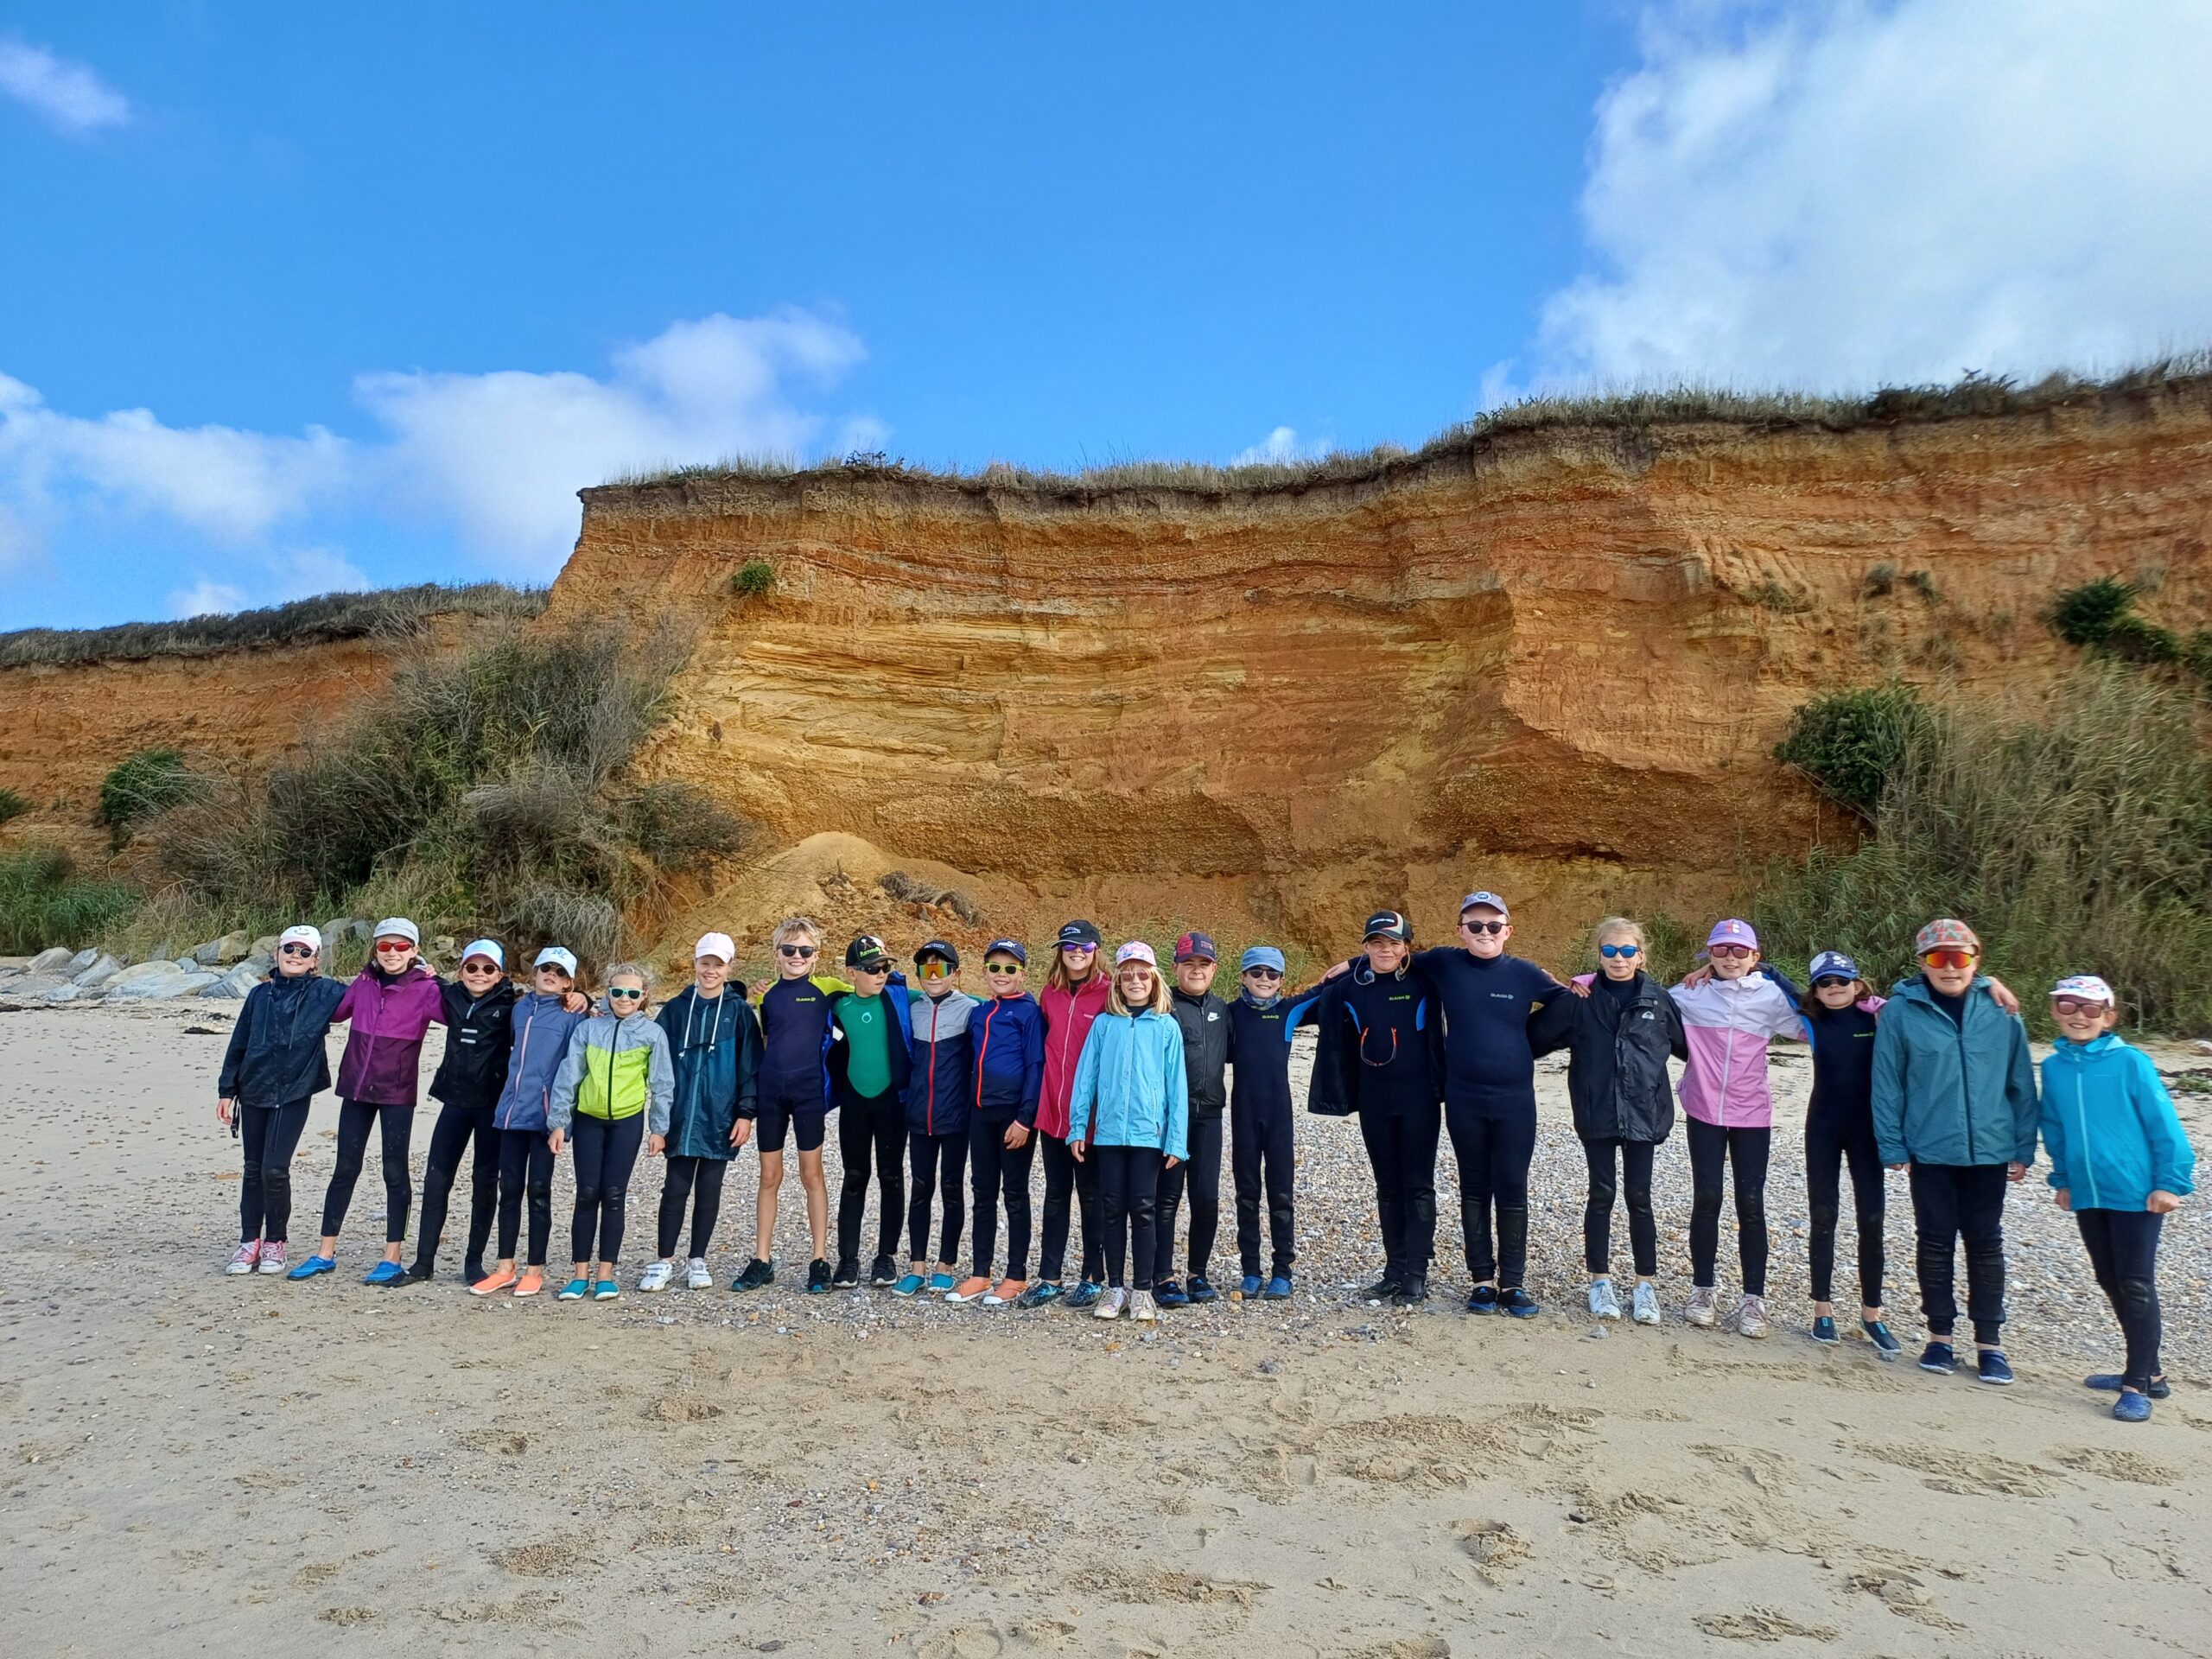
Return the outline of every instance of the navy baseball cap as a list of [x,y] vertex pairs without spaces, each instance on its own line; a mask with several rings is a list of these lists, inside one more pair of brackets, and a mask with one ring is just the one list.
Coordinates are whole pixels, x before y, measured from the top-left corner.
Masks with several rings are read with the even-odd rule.
[[1196,931],[1180,934],[1174,949],[1173,959],[1178,963],[1198,958],[1213,962],[1218,962],[1218,950],[1210,935]]
[[1510,919],[1510,911],[1504,899],[1495,893],[1486,890],[1478,890],[1465,895],[1459,907],[1459,914],[1464,917],[1467,911],[1480,906],[1492,908],[1497,912],[1501,918]]
[[1402,913],[1389,909],[1372,913],[1367,919],[1363,934],[1363,938],[1371,938],[1378,936],[1403,942],[1410,942],[1412,932],[1410,923]]
[[1103,940],[1096,925],[1089,920],[1077,919],[1066,923],[1058,931],[1056,943],[1060,946],[1087,946],[1095,950],[1102,945]]
[[1839,977],[1852,980],[1864,979],[1859,966],[1850,956],[1840,951],[1830,950],[1821,953],[1811,961],[1809,976],[1815,984],[1824,977]]
[[914,954],[913,959],[918,965],[931,955],[944,959],[950,969],[957,969],[960,966],[960,958],[956,947],[949,942],[940,939],[932,939],[921,945]]
[[1001,953],[1010,955],[1019,963],[1027,967],[1026,948],[1019,942],[1012,939],[998,939],[990,943],[986,949],[986,956]]

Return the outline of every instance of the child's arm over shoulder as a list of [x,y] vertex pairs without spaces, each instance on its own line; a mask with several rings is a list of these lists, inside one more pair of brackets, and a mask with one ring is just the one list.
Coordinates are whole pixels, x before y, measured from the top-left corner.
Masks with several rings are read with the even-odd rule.
[[834,995],[851,993],[856,988],[852,983],[833,975],[824,972],[810,976],[810,982],[819,989]]

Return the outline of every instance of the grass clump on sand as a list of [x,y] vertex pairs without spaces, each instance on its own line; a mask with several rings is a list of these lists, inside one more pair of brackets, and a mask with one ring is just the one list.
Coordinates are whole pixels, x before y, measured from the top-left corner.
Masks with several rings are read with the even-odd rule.
[[[1910,952],[1914,931],[1935,916],[1960,916],[1978,931],[1989,967],[2016,987],[2032,1026],[2048,1028],[2044,991],[2061,974],[2096,972],[2113,982],[2131,1020],[2165,1033],[2212,1033],[2212,768],[2197,733],[2198,699],[2189,690],[2112,664],[2090,663],[2055,687],[2041,707],[1986,702],[1925,706],[1918,715],[1878,729],[1896,747],[1872,806],[1872,833],[1853,850],[1817,849],[1803,865],[1777,865],[1767,873],[1752,912],[1772,954],[1796,971],[1815,950],[1840,947],[1853,951],[1878,989],[1917,969]],[[1841,787],[1863,798],[1867,786],[1848,744]]]
[[33,847],[0,855],[0,953],[26,955],[60,944],[78,949],[126,917],[138,905],[138,894],[121,882],[79,877],[67,852],[51,847]]

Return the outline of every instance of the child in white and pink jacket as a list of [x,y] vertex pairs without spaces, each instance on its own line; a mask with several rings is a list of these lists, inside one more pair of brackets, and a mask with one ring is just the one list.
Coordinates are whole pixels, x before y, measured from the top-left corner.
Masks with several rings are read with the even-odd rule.
[[1693,1205],[1690,1234],[1694,1287],[1685,1316],[1691,1325],[1711,1327],[1716,1318],[1716,1260],[1725,1166],[1732,1164],[1744,1294],[1736,1324],[1742,1337],[1764,1338],[1768,1333],[1764,1295],[1769,1244],[1764,1196],[1770,1147],[1773,1105],[1768,1081],[1768,1048],[1773,1038],[1803,1040],[1806,1031],[1796,988],[1770,969],[1760,974],[1758,936],[1747,922],[1730,918],[1715,924],[1707,942],[1711,976],[1694,975],[1670,990],[1682,1019],[1690,1055],[1679,1090],[1692,1166]]

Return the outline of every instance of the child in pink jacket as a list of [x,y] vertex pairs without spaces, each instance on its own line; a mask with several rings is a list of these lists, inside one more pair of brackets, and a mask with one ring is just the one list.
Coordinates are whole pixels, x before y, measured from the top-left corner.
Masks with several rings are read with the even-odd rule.
[[1685,1317],[1694,1325],[1712,1326],[1716,1318],[1716,1262],[1724,1167],[1732,1163],[1744,1294],[1736,1325],[1744,1338],[1768,1335],[1764,1296],[1769,1242],[1764,1205],[1773,1109],[1767,1073],[1768,1044],[1777,1037],[1802,1040],[1805,1028],[1795,986],[1753,970],[1760,962],[1758,937],[1749,923],[1732,918],[1716,924],[1707,939],[1710,978],[1695,976],[1670,989],[1684,1024],[1690,1055],[1679,1090],[1692,1166],[1693,1202],[1690,1236],[1694,1284]]

